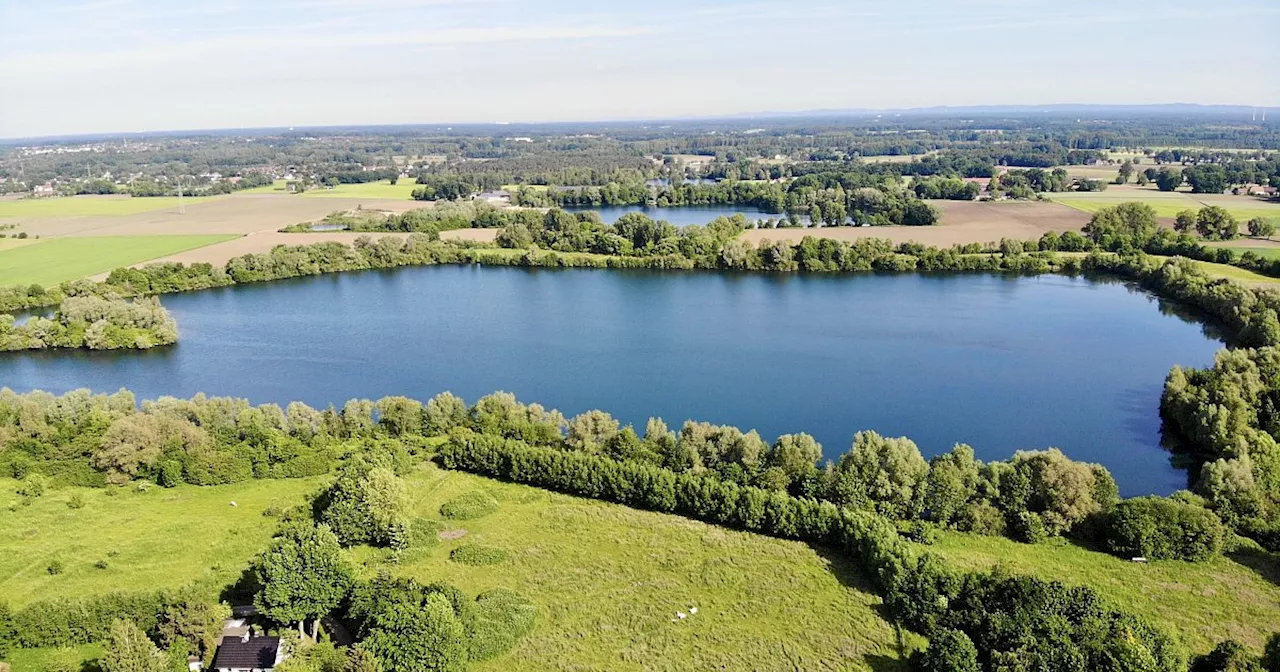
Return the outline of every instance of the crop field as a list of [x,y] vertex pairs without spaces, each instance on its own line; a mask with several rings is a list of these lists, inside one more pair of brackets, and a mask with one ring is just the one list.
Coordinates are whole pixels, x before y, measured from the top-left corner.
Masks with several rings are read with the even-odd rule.
[[141,236],[62,238],[34,241],[26,245],[0,248],[0,285],[23,284],[51,285],[104,272],[183,251],[232,240],[236,235],[166,235],[162,236]]
[[928,548],[946,558],[954,566],[975,569],[1000,566],[1009,570],[1075,585],[1089,585],[1113,604],[1147,618],[1179,637],[1195,652],[1205,653],[1223,639],[1233,638],[1259,651],[1280,620],[1280,557],[1262,552],[1236,554],[1204,563],[1169,561],[1137,564],[1062,542],[1034,545],[1021,544],[1007,539],[945,532],[939,543]]
[[[133,198],[129,196],[107,195],[103,196],[84,196],[32,199],[0,200],[0,220],[11,218],[34,218],[80,216],[116,216],[171,209],[177,211],[178,197]],[[209,197],[183,199],[184,205],[192,205],[208,201]]]
[[387,180],[369,183],[353,184],[341,184],[332,188],[319,188],[306,191],[301,196],[305,198],[344,198],[402,199],[410,199],[412,191],[420,187],[412,179],[402,179],[394,186]]
[[1280,219],[1280,202],[1270,202],[1253,197],[1212,194],[1194,194],[1185,191],[1161,192],[1153,188],[1123,187],[1114,187],[1103,192],[1070,192],[1049,194],[1053,201],[1090,213],[1128,201],[1137,201],[1149,204],[1155,209],[1159,218],[1174,218],[1181,210],[1196,209],[1210,205],[1216,205],[1226,209],[1241,222],[1256,217]]

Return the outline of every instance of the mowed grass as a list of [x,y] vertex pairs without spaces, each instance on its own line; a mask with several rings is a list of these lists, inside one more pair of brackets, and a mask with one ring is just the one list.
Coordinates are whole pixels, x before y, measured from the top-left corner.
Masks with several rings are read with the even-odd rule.
[[413,179],[400,179],[396,185],[391,185],[389,180],[358,184],[341,184],[332,188],[320,187],[303,192],[302,197],[315,197],[319,198],[330,197],[356,198],[393,199],[403,200],[410,199],[413,190],[420,187]]
[[1126,202],[1141,202],[1152,206],[1159,218],[1174,218],[1178,212],[1189,209],[1195,210],[1210,205],[1216,205],[1224,208],[1242,222],[1255,217],[1280,221],[1280,202],[1270,202],[1253,197],[1209,194],[1193,194],[1189,192],[1161,192],[1152,188],[1116,187],[1103,192],[1069,192],[1048,194],[1052,201],[1090,213]]
[[[307,494],[321,486],[321,479],[264,480],[217,487],[180,486],[172,489],[156,488],[140,493],[136,488],[104,489],[69,488],[50,490],[27,506],[7,506],[17,500],[13,479],[0,479],[0,568],[0,592],[14,608],[38,599],[87,596],[115,591],[139,591],[177,588],[194,584],[207,588],[212,596],[238,578],[250,559],[265,547],[278,521],[262,514],[270,505],[288,507],[305,502]],[[56,575],[49,574],[48,567],[56,559],[64,568]],[[67,505],[78,494],[85,506],[76,510]],[[105,570],[94,566],[99,560],[107,563]]]
[[99,668],[91,665],[92,661],[100,659],[104,651],[103,645],[99,643],[75,647],[26,649],[12,649],[4,662],[9,663],[15,672],[45,672],[88,669],[95,670]]
[[[855,566],[802,544],[716,527],[682,518],[593,501],[426,466],[409,478],[416,514],[443,522],[446,536],[465,535],[404,556],[391,571],[426,581],[448,580],[472,595],[496,587],[514,588],[529,597],[540,609],[535,628],[510,654],[471,669],[485,670],[830,669],[897,669],[896,630],[875,611],[879,602]],[[438,511],[446,501],[479,490],[498,500],[498,511],[474,520],[446,521]],[[451,551],[468,543],[506,550],[511,559],[497,566],[468,566],[448,559]],[[367,575],[384,567],[366,550]]]
[[118,268],[237,238],[234,234],[216,235],[171,235],[137,236],[70,237],[39,240],[23,246],[0,247],[0,286],[16,284],[39,284],[48,286],[109,271]]
[[1110,604],[1134,612],[1181,639],[1195,653],[1206,653],[1225,638],[1235,639],[1260,652],[1270,634],[1280,630],[1280,557],[1263,553],[1219,559],[1204,563],[1166,561],[1138,564],[1062,542],[1034,545],[1021,544],[1007,539],[946,532],[930,550],[943,556],[953,567],[981,569],[999,565],[1017,573],[1024,573],[1073,585],[1087,585],[1097,590]]
[[[167,209],[177,209],[178,197],[135,198],[128,196],[110,195],[106,196],[85,196],[8,200],[0,200],[0,218],[38,218],[47,217],[128,215]],[[211,197],[183,198],[184,205],[192,205],[210,200]]]
[[1251,252],[1257,256],[1267,259],[1280,259],[1280,247],[1256,247],[1234,246],[1228,246],[1216,245],[1212,243],[1206,243],[1206,247],[1224,247],[1233,251],[1238,255],[1242,254],[1246,252]]

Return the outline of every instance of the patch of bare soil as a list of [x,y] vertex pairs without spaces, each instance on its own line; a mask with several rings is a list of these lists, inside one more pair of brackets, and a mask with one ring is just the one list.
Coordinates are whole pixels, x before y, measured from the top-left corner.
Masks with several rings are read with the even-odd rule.
[[797,242],[805,236],[825,237],[843,240],[855,240],[863,238],[886,238],[896,243],[915,242],[931,246],[948,247],[955,244],[994,242],[1004,238],[1024,240],[1035,239],[1050,231],[1080,230],[1090,219],[1090,214],[1054,203],[1033,202],[931,201],[941,212],[940,224],[934,226],[842,227],[761,229],[746,231],[742,236],[754,244],[764,240],[783,240]]

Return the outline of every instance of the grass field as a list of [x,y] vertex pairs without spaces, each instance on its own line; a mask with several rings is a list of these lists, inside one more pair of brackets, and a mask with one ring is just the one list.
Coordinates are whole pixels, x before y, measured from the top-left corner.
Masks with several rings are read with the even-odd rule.
[[[446,580],[473,594],[499,585],[519,590],[537,604],[541,612],[535,628],[508,657],[473,668],[483,670],[826,669],[895,669],[895,630],[873,610],[880,600],[870,593],[857,569],[841,560],[830,560],[806,545],[723,529],[674,516],[651,513],[425,466],[412,477],[410,489],[418,515],[439,519],[440,505],[461,494],[483,489],[500,501],[498,512],[479,519],[447,523],[450,529],[466,530],[466,535],[402,560],[395,572],[427,581]],[[514,557],[496,568],[467,566],[448,560],[451,550],[463,544],[481,544],[506,550]],[[698,613],[680,621],[675,613],[697,606]]]
[[[879,598],[870,593],[857,569],[840,559],[831,559],[803,544],[723,529],[674,516],[645,512],[425,466],[408,477],[416,514],[440,521],[439,506],[460,494],[483,489],[499,501],[498,511],[479,519],[447,522],[446,532],[465,530],[465,536],[405,554],[397,565],[384,565],[382,552],[359,548],[350,554],[368,577],[385,568],[426,581],[450,581],[472,594],[497,586],[519,589],[539,607],[535,628],[510,654],[471,669],[490,670],[822,669],[893,671],[899,669],[895,629],[876,613]],[[268,505],[298,503],[320,480],[256,481],[232,486],[121,491],[115,498],[100,490],[75,489],[51,491],[30,505],[0,512],[0,591],[15,607],[43,598],[198,584],[211,592],[234,579],[252,556],[265,545],[277,521],[261,514]],[[449,552],[464,543],[497,547],[513,554],[508,563],[481,568],[450,561]],[[0,479],[0,503],[12,497],[15,481]],[[70,509],[66,503],[75,492],[85,499],[84,509]],[[66,566],[57,576],[47,574],[48,563],[57,558]],[[19,654],[28,658],[54,655],[50,650]],[[906,647],[922,645],[918,638],[907,635]],[[94,568],[95,561],[106,559],[107,569]],[[682,621],[675,614],[699,609]]]
[[[11,218],[32,218],[78,216],[100,216],[127,215],[166,209],[176,209],[178,205],[178,197],[136,198],[112,195],[113,196],[88,196],[11,200],[0,200],[0,219]],[[210,200],[211,197],[183,198],[184,205],[192,205]]]
[[1217,205],[1225,208],[1242,223],[1254,217],[1261,217],[1280,221],[1280,203],[1268,202],[1251,197],[1203,194],[1193,194],[1189,192],[1162,192],[1149,188],[1114,188],[1104,192],[1069,192],[1049,194],[1050,198],[1055,202],[1090,213],[1125,202],[1136,201],[1149,204],[1155,209],[1158,217],[1173,218],[1182,210],[1197,209],[1209,205]]
[[309,198],[321,198],[330,197],[388,199],[410,199],[412,191],[420,186],[411,179],[400,179],[396,185],[391,185],[388,179],[373,183],[351,184],[342,184],[332,188],[318,188],[306,191],[302,196]]
[[[303,502],[306,494],[320,486],[318,479],[258,481],[210,488],[187,486],[143,492],[127,488],[115,490],[73,488],[50,491],[27,506],[0,508],[0,593],[16,608],[36,599],[90,595],[118,590],[150,590],[200,584],[214,593],[237,579],[250,558],[264,548],[277,522],[261,514],[270,505],[291,505]],[[18,499],[14,496],[15,480],[0,480],[0,505]],[[52,576],[46,569],[54,559],[63,563],[64,571]],[[72,509],[67,503],[77,494],[84,500],[84,508]],[[106,561],[107,569],[94,567],[97,561]]]
[[1137,564],[1061,542],[1029,546],[1001,538],[947,533],[931,548],[959,568],[983,568],[1001,565],[1013,571],[1095,588],[1109,602],[1144,616],[1176,636],[1180,636],[1194,652],[1205,653],[1223,639],[1234,638],[1260,652],[1270,633],[1280,630],[1280,557],[1257,555],[1238,559],[1224,558],[1201,564],[1172,561]]
[[20,247],[0,248],[0,285],[25,284],[53,285],[68,280],[72,280],[188,250],[234,239],[237,235],[158,235],[154,236],[112,236],[39,240]]
[[1273,246],[1267,247],[1253,247],[1242,245],[1238,246],[1234,245],[1227,246],[1223,245],[1216,245],[1212,243],[1206,243],[1206,247],[1223,247],[1233,250],[1238,254],[1242,254],[1246,252],[1251,252],[1260,257],[1268,259],[1280,259],[1280,247]]

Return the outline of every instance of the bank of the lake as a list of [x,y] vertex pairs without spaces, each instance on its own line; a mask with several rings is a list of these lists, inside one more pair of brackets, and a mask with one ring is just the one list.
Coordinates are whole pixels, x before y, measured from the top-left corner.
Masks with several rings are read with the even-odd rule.
[[662,415],[673,426],[688,418],[757,428],[768,439],[785,432],[810,431],[835,455],[845,451],[855,430],[911,436],[928,455],[946,450],[956,441],[970,442],[984,459],[1004,459],[1016,450],[1059,446],[1075,459],[1102,462],[1113,472],[1125,494],[1167,493],[1184,486],[1185,474],[1173,469],[1159,443],[1158,403],[1163,379],[1172,365],[1204,366],[1221,345],[1196,324],[1160,311],[1152,297],[1126,285],[1059,276],[937,275],[760,275],[682,272],[673,273],[441,266],[340,274],[163,297],[184,331],[180,344],[162,351],[123,356],[98,353],[27,353],[0,357],[0,384],[21,391],[38,388],[59,392],[83,386],[106,392],[127,386],[142,398],[209,394],[247,397],[255,402],[302,400],[318,407],[352,398],[400,394],[425,399],[446,388],[471,400],[500,388],[571,414],[598,407],[642,428],[648,415]]

